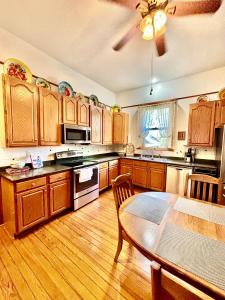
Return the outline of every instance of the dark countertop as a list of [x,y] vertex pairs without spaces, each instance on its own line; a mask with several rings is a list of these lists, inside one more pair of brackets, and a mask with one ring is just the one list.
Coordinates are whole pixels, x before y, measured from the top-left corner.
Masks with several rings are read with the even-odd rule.
[[51,165],[53,166],[48,166],[37,169],[32,169],[28,172],[24,174],[10,175],[5,172],[1,172],[1,176],[13,182],[17,182],[25,180],[43,176],[69,170],[73,168],[70,167],[61,165]]
[[114,156],[108,156],[97,158],[99,157],[93,157],[93,160],[95,160],[99,163],[107,162],[110,161],[115,160],[121,158],[117,155],[112,155]]
[[204,162],[203,161],[194,163],[188,163],[183,160],[184,159],[180,159],[174,158],[176,159],[164,158],[156,158],[152,159],[147,157],[140,158],[140,156],[135,156],[133,157],[123,157],[121,158],[128,159],[129,159],[141,161],[154,162],[163,163],[169,165],[191,167],[202,167],[206,168],[213,169],[217,168],[216,163],[216,161],[210,161],[213,163],[208,163],[208,161]]

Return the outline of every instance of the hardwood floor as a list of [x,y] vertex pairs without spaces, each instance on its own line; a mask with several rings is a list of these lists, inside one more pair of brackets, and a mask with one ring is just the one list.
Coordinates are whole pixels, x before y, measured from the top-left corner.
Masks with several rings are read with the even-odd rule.
[[110,190],[101,194],[100,198],[76,212],[69,213],[49,223],[20,239],[15,240],[11,239],[5,230],[4,225],[0,226],[0,299],[61,299],[142,299],[151,299],[150,292],[150,262],[125,242],[117,264],[113,261],[117,246],[117,220],[112,191]]

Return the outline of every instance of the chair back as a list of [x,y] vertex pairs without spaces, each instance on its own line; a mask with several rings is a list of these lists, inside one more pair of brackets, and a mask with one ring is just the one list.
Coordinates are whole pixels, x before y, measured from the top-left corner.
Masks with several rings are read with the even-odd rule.
[[112,181],[112,186],[115,202],[116,204],[117,214],[121,205],[125,200],[133,195],[134,195],[134,191],[132,183],[131,174],[129,173],[121,175],[120,175],[113,180]]
[[186,197],[193,198],[210,202],[214,202],[220,204],[222,199],[222,183],[221,179],[206,175],[198,174],[187,174],[184,194]]
[[184,281],[163,269],[161,267],[159,264],[153,261],[151,264],[151,278],[152,296],[152,300],[198,300],[202,299],[207,300],[211,300],[213,299],[206,294]]

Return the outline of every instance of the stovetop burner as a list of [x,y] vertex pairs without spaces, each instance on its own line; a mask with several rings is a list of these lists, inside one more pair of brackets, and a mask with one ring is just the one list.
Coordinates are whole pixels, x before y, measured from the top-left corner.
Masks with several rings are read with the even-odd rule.
[[69,166],[75,168],[81,167],[80,168],[94,165],[99,163],[96,161],[94,161],[86,159],[83,157],[83,153],[82,151],[78,151],[75,150],[71,151],[65,151],[56,153],[56,163],[62,165]]

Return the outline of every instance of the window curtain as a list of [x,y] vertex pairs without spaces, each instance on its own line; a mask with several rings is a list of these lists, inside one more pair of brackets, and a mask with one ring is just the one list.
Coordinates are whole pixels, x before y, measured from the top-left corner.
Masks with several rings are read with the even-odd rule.
[[163,104],[146,106],[139,107],[138,113],[139,117],[139,137],[143,145],[145,139],[148,135],[150,130],[159,130],[161,143],[160,148],[171,148],[173,141],[173,134],[175,115],[176,106],[176,102],[167,103]]

